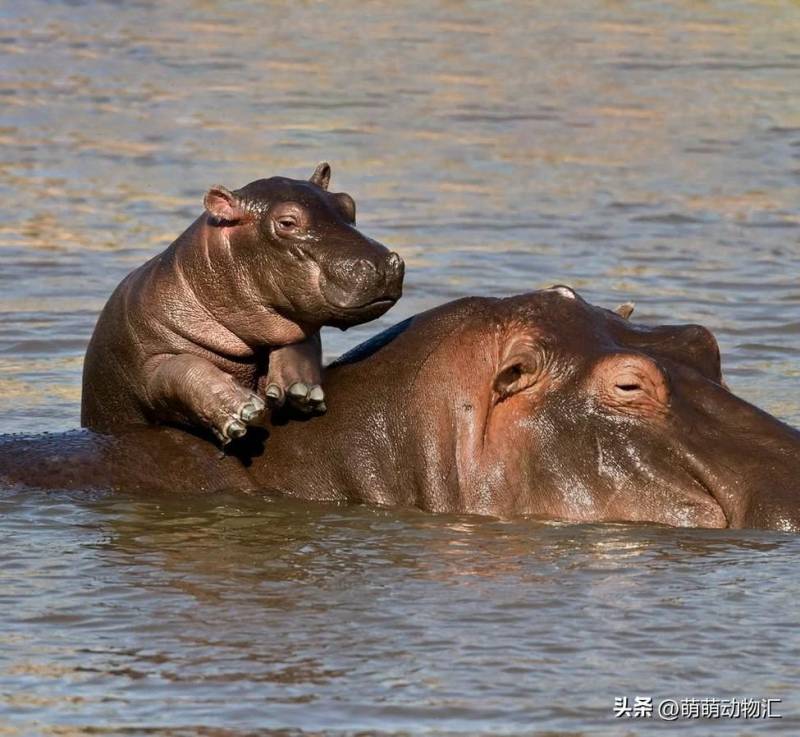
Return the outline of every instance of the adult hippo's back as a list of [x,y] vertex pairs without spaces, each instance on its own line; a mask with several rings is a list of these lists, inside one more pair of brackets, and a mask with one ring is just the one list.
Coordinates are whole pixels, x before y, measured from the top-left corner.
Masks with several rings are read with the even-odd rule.
[[56,488],[116,488],[171,491],[233,489],[280,492],[298,498],[414,506],[433,512],[471,513],[506,517],[522,515],[579,522],[632,521],[703,527],[757,527],[800,531],[800,433],[730,393],[722,382],[718,347],[709,330],[693,325],[648,327],[633,324],[614,312],[590,305],[565,286],[504,299],[471,298],[455,301],[420,315],[372,339],[326,369],[329,413],[302,422],[275,420],[263,445],[255,436],[239,449],[240,458],[222,455],[211,443],[174,428],[146,428],[114,437],[82,432],[0,440],[0,484]]

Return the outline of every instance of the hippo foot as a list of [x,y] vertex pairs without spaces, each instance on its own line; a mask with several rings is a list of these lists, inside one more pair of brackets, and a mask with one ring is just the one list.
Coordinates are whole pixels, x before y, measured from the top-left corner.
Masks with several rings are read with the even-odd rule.
[[286,390],[276,383],[268,384],[265,393],[268,406],[272,409],[280,408],[287,403],[294,408],[304,413],[311,414],[323,414],[326,410],[325,396],[323,388],[318,384],[311,384],[301,381],[296,381],[288,386]]
[[258,425],[262,419],[266,408],[264,401],[255,394],[248,393],[243,401],[238,402],[222,416],[219,422],[212,424],[212,432],[224,447],[231,442],[244,436],[249,425]]
[[325,395],[321,385],[322,374],[320,337],[318,333],[300,343],[287,345],[274,350],[270,355],[268,373],[261,378],[259,385],[260,393],[264,396],[269,407],[274,410],[282,407],[286,404],[304,414],[323,414],[326,410]]

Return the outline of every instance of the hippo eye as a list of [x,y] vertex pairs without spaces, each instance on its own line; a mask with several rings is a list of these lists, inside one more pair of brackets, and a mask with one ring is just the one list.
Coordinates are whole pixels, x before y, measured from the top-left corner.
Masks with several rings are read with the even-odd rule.
[[296,217],[289,215],[283,215],[276,220],[277,224],[281,229],[286,230],[291,230],[297,227],[298,223]]

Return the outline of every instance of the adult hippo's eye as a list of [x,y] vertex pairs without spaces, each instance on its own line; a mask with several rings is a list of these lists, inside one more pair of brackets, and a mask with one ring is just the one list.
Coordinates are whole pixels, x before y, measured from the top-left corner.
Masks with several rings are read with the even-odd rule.
[[651,416],[666,413],[670,399],[670,388],[668,375],[656,361],[645,355],[630,353],[621,353],[603,358],[593,368],[589,379],[590,391],[596,395],[604,406],[612,410],[635,415]]

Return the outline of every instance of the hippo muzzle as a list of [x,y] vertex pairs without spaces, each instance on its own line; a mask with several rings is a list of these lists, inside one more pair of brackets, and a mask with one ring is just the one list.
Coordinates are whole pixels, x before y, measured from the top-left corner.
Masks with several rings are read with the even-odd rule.
[[373,256],[336,260],[320,270],[319,281],[320,292],[334,316],[330,323],[342,329],[381,316],[401,298],[405,264],[398,254],[391,252],[379,243],[370,240],[370,248],[381,252]]

